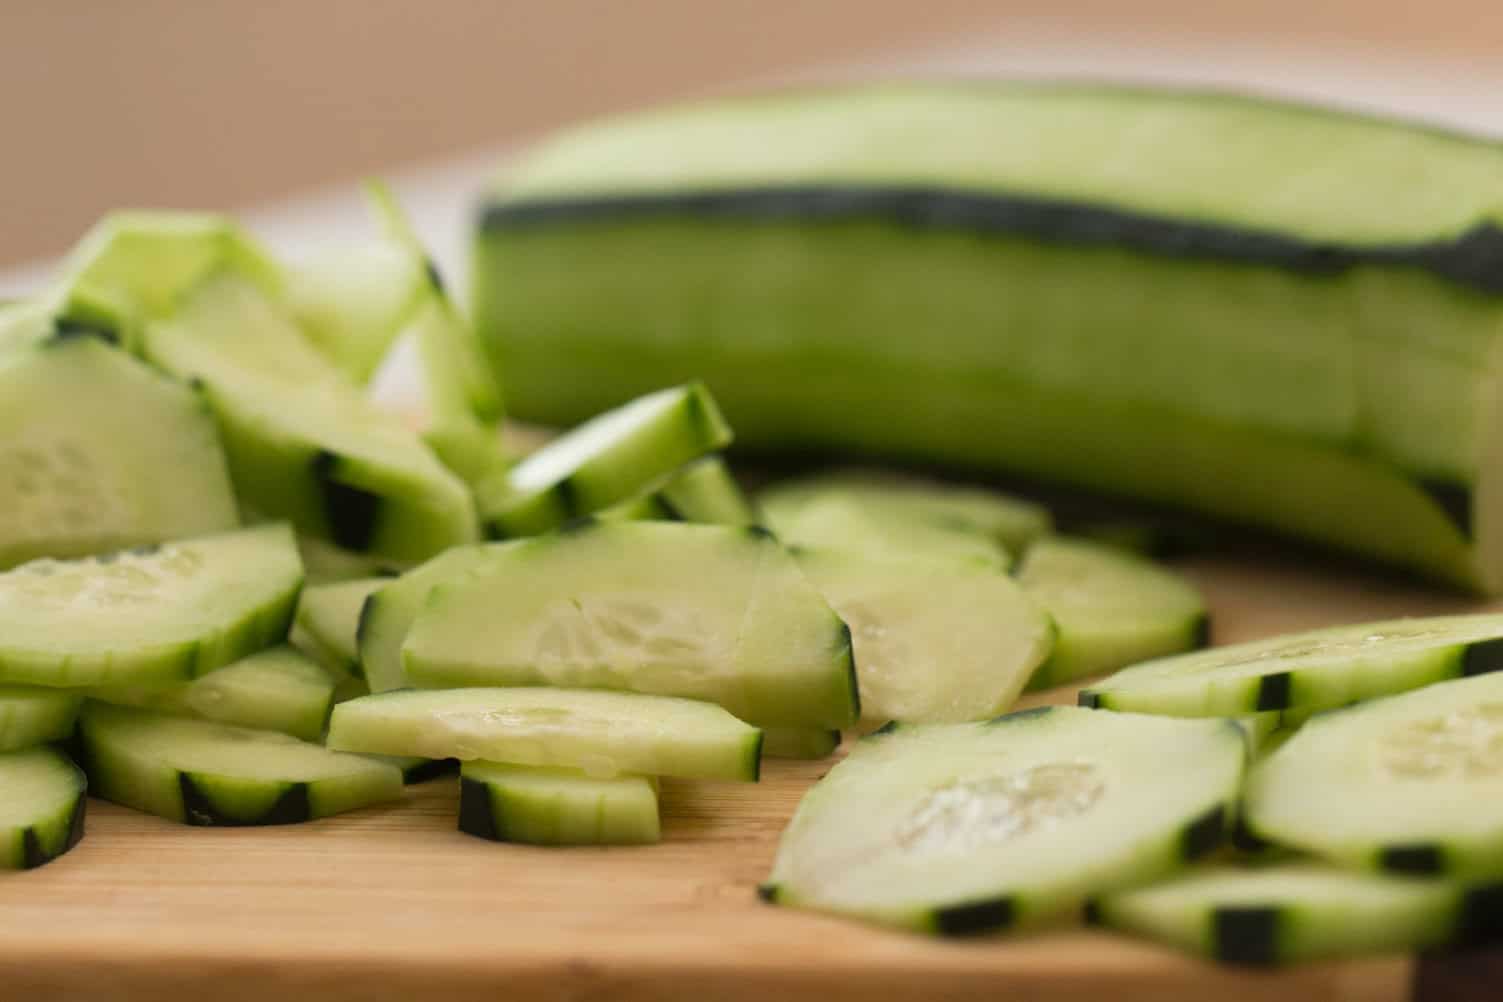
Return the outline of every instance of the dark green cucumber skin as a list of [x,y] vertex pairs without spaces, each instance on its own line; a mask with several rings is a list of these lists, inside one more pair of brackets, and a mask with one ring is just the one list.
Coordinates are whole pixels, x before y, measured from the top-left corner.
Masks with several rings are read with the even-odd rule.
[[346,549],[358,552],[366,552],[375,540],[383,502],[380,496],[338,481],[334,476],[340,457],[325,450],[315,455],[312,465],[314,477],[322,496],[325,517],[332,542]]
[[493,812],[493,807],[488,785],[461,776],[460,783],[460,800],[457,826],[460,832],[491,841],[505,841],[498,828]]
[[78,794],[71,811],[68,834],[64,843],[56,853],[48,854],[44,849],[38,836],[33,828],[27,828],[23,834],[23,868],[28,869],[37,868],[65,854],[77,845],[85,835],[86,791],[81,790]]
[[459,769],[458,759],[432,759],[407,768],[403,770],[403,779],[404,785],[413,785],[451,774]]
[[183,807],[182,821],[188,825],[210,827],[240,827],[295,824],[312,820],[312,813],[308,785],[300,782],[292,784],[265,813],[253,819],[245,819],[226,815],[200,790],[191,773],[179,772],[178,777]]

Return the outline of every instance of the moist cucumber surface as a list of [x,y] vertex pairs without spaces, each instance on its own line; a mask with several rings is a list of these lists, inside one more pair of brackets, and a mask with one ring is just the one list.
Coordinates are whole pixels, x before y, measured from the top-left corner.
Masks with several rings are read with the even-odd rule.
[[445,468],[398,417],[378,410],[307,342],[282,307],[235,273],[220,273],[200,283],[170,316],[148,325],[144,349],[149,360],[179,378],[199,381],[218,420],[236,489],[243,503],[267,517],[290,520],[300,532],[326,539],[345,548],[398,560],[419,561],[450,546],[474,540],[477,530],[473,505],[465,485]]
[[71,734],[83,697],[69,691],[29,686],[7,686],[0,686],[0,753],[14,751],[35,745],[63,739]]
[[230,529],[240,524],[235,499],[214,420],[199,396],[94,337],[52,335],[0,356],[0,425],[7,429],[0,453],[0,569],[42,556],[70,557]]
[[468,577],[434,587],[401,648],[405,678],[419,687],[535,685],[618,690],[701,699],[720,704],[740,718],[762,724],[839,728],[854,722],[860,706],[849,630],[783,547],[764,530],[669,523],[621,522],[595,524],[495,548]]
[[1467,879],[1503,877],[1503,691],[1503,675],[1488,675],[1439,683],[1391,697],[1315,715],[1251,772],[1245,795],[1245,824],[1254,835],[1353,867],[1416,874],[1444,874]]
[[[517,388],[512,409],[525,420],[565,423],[666,378],[704,378],[748,448],[895,457],[1013,473],[1181,506],[1318,541],[1473,588],[1503,584],[1503,469],[1493,413],[1503,287],[1489,258],[1502,240],[1495,195],[1503,146],[1388,122],[1220,95],[1072,86],[881,85],[708,102],[584,128],[544,145],[502,179],[476,230],[476,322]],[[1386,204],[1420,175],[1429,212],[1387,213]],[[1442,192],[1464,176],[1476,187]]]
[[1042,689],[1161,656],[1206,646],[1209,634],[1209,616],[1204,600],[1194,586],[1180,575],[1115,548],[1083,540],[1058,537],[1036,541],[1026,552],[1017,578],[1024,591],[1048,613],[1057,631],[1049,657],[1031,677],[1028,688]]
[[643,776],[592,777],[575,770],[519,766],[476,760],[462,764],[458,830],[481,838],[541,845],[632,845],[657,843],[661,837],[655,781]]
[[859,557],[847,552],[797,548],[798,564],[849,628],[853,644],[863,717],[874,721],[957,722],[990,718],[1009,709],[1032,675],[1049,655],[1056,635],[1049,618],[1002,569],[979,566],[933,566]]
[[0,753],[0,869],[27,869],[43,865],[72,848],[84,836],[85,780],[83,773],[65,755],[51,748],[38,747]]
[[90,699],[242,726],[282,732],[311,742],[320,739],[333,699],[335,683],[324,669],[291,647],[279,646],[262,651],[213,671],[195,681],[164,686],[105,686],[84,690]]
[[80,718],[80,744],[91,793],[126,806],[191,825],[258,825],[296,823],[398,798],[403,780],[398,768],[361,756],[338,753],[284,734],[91,702]]
[[619,692],[534,688],[476,688],[426,691],[405,690],[374,694],[337,705],[333,713],[327,740],[330,748],[376,754],[489,760],[521,765],[575,768],[603,778],[623,773],[751,781],[758,778],[761,732],[714,705],[691,700]]
[[1067,707],[1045,707],[974,724],[896,725],[864,738],[803,799],[783,836],[763,897],[778,904],[828,911],[918,930],[959,935],[986,932],[1043,919],[1082,903],[1086,898],[1170,871],[1220,844],[1240,783],[1245,753],[1241,732],[1229,723],[1108,714]]
[[1503,614],[1478,614],[1458,616],[1400,619],[1315,630],[1151,660],[1123,670],[1081,691],[1081,705],[1183,716],[1240,715],[1257,711],[1326,709],[1407,690],[1443,680],[1489,672],[1503,666]]
[[1316,863],[1296,862],[1257,867],[1217,866],[1194,870],[1159,884],[1108,895],[1093,904],[1093,915],[1101,924],[1152,938],[1223,962],[1263,966],[1358,954],[1409,950],[1468,940],[1498,920],[1495,892],[1479,889],[1472,891],[1450,881],[1349,872]]
[[357,643],[361,614],[367,599],[372,593],[390,584],[392,579],[383,577],[356,579],[306,587],[301,594],[293,628],[293,642],[330,671],[341,677],[364,678]]
[[302,582],[302,570],[291,531],[286,525],[275,524],[75,560],[36,560],[0,575],[0,682],[74,688],[110,684],[186,681],[284,639]]
[[732,436],[712,396],[697,382],[653,392],[594,417],[527,456],[508,471],[477,486],[477,499],[487,533],[496,538],[538,534],[652,489],[686,463],[728,445]]

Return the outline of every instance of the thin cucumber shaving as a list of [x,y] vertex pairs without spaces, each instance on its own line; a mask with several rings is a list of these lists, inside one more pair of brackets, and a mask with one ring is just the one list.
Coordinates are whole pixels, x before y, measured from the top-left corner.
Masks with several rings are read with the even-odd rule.
[[489,840],[544,845],[631,845],[656,843],[661,838],[656,783],[644,776],[590,777],[579,771],[508,765],[478,760],[464,763],[461,772],[459,831]]

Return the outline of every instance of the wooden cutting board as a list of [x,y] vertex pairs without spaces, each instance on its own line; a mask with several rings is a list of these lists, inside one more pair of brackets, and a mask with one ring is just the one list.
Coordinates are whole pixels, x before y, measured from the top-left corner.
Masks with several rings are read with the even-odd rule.
[[[1010,939],[939,941],[761,905],[752,890],[768,870],[778,836],[804,790],[830,763],[771,762],[760,785],[664,782],[664,842],[647,848],[541,849],[487,843],[455,832],[456,781],[441,779],[409,790],[405,803],[297,826],[262,829],[193,829],[91,800],[85,841],[69,855],[39,870],[0,877],[0,1000],[126,1001],[200,997],[225,1002],[318,998],[322,1002],[580,1000],[683,999],[769,1002],[969,999],[1268,1002],[1490,999],[1503,969],[1497,954],[1375,958],[1264,974],[1225,970],[1129,939],[1077,929]],[[1183,565],[1207,591],[1221,644],[1289,630],[1380,617],[1479,608],[1462,599],[1286,554],[1197,559]]]

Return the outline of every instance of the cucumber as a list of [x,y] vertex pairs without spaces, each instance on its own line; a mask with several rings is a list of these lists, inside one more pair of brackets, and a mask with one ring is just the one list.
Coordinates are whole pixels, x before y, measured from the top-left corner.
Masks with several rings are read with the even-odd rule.
[[293,643],[339,678],[349,677],[364,678],[357,646],[357,634],[364,604],[371,594],[391,583],[391,578],[374,577],[357,579],[306,587],[301,594],[292,632]]
[[711,395],[696,382],[651,393],[595,417],[530,454],[504,474],[477,485],[477,500],[487,533],[495,539],[542,533],[656,487],[689,461],[727,446],[732,436]]
[[65,739],[72,733],[82,697],[69,691],[27,686],[0,686],[0,753],[15,751],[34,745]]
[[97,338],[52,334],[34,343],[0,355],[0,427],[5,428],[0,458],[0,569],[39,557],[70,557],[229,529],[240,524],[236,503],[214,420],[194,391],[173,383]]
[[863,717],[875,721],[956,722],[984,719],[1009,710],[1031,676],[1050,654],[1055,635],[1051,621],[1007,573],[998,568],[896,563],[859,557],[845,552],[797,548],[798,564],[851,630]]
[[845,501],[864,511],[896,520],[942,527],[991,538],[1010,552],[1020,552],[1052,530],[1052,516],[1044,506],[995,491],[873,470],[850,469],[778,483],[764,489],[757,498],[773,519],[792,522],[807,506],[832,499]]
[[399,561],[417,561],[477,536],[475,513],[466,485],[444,468],[398,417],[378,410],[307,342],[281,306],[234,273],[212,275],[187,296],[175,312],[146,326],[144,345],[147,359],[179,378],[199,382],[220,424],[232,477],[242,502],[267,517],[290,520],[300,532],[332,541],[342,547]]
[[1282,728],[1290,728],[1288,733],[1292,733],[1292,729],[1285,720],[1282,711],[1268,711],[1232,718],[1243,731],[1247,743],[1250,756],[1255,757],[1272,750],[1283,739],[1279,736]]
[[927,932],[965,936],[1035,922],[1079,905],[1089,897],[1166,873],[1221,844],[1241,779],[1245,752],[1241,731],[1228,723],[1100,713],[1069,707],[1040,707],[977,723],[936,725],[891,725],[855,743],[849,754],[805,795],[782,838],[763,898],[778,904],[833,912]]
[[836,495],[808,502],[791,514],[781,514],[776,506],[768,507],[768,523],[781,539],[794,546],[844,551],[854,557],[896,562],[923,562],[944,565],[969,565],[1003,571],[1010,569],[1013,556],[993,539],[964,527],[913,519]]
[[369,383],[396,340],[410,322],[425,294],[427,279],[420,261],[415,261],[407,248],[389,240],[368,240],[354,245],[329,248],[287,269],[287,302],[304,335],[357,386]]
[[453,759],[433,759],[417,756],[369,755],[369,757],[396,767],[401,773],[405,785],[411,785],[428,781],[457,771],[458,763]]
[[1207,646],[1209,638],[1209,615],[1199,591],[1183,577],[1111,546],[1057,536],[1034,543],[1026,553],[1017,577],[1021,587],[1052,617],[1057,633],[1053,650],[1029,682],[1029,689],[1043,689],[1153,658]]
[[484,759],[521,765],[577,768],[600,778],[624,773],[748,781],[758,779],[761,731],[734,718],[720,707],[691,700],[631,693],[533,688],[403,690],[374,694],[337,705],[333,713],[327,739],[330,749],[389,755],[416,755],[432,758]]
[[696,523],[747,526],[761,524],[762,518],[756,506],[743,492],[719,455],[710,455],[691,462],[676,472],[660,486],[599,511],[596,516],[603,519],[680,521]]
[[619,522],[594,524],[495,548],[469,577],[434,587],[401,648],[405,678],[418,687],[537,685],[618,690],[712,701],[744,720],[762,724],[839,728],[855,722],[859,706],[849,629],[804,576],[793,559],[765,530],[675,523]]
[[223,826],[290,824],[323,817],[399,798],[403,781],[398,768],[360,756],[338,753],[284,734],[94,702],[86,704],[79,725],[81,756],[92,794],[131,808],[190,825]]
[[1472,938],[1483,927],[1497,924],[1497,885],[1470,890],[1449,881],[1346,872],[1315,863],[1295,862],[1258,867],[1215,866],[1191,871],[1162,883],[1108,895],[1093,904],[1092,917],[1105,926],[1142,935],[1226,963],[1269,966],[1348,955],[1421,949]]
[[323,669],[290,647],[282,646],[263,651],[211,672],[191,682],[167,686],[103,686],[85,690],[88,697],[98,701],[253,728],[277,731],[310,741],[319,740],[332,704],[335,683]]
[[839,746],[842,738],[841,731],[821,728],[783,727],[768,727],[763,730],[762,753],[763,757],[809,760],[829,757]]
[[591,777],[579,771],[517,766],[478,760],[462,764],[460,786],[459,831],[489,840],[544,845],[632,845],[657,843],[661,838],[656,785],[646,776]]
[[564,424],[665,379],[702,378],[721,402],[743,445],[763,450],[858,453],[1028,476],[1197,510],[1327,544],[1467,587],[1503,588],[1503,470],[1495,415],[1503,280],[1495,263],[1503,243],[1503,145],[1379,119],[1222,94],[1072,85],[880,84],[740,97],[639,114],[569,132],[540,147],[500,177],[475,226],[475,323],[512,382],[515,417]]
[[1266,710],[1317,710],[1396,693],[1448,679],[1492,671],[1503,666],[1503,613],[1401,619],[1314,630],[1148,661],[1122,670],[1080,691],[1080,705],[1183,716],[1233,716]]
[[1391,697],[1315,715],[1251,772],[1245,796],[1245,824],[1252,835],[1359,868],[1418,874],[1444,874],[1466,879],[1503,877],[1503,801],[1497,795],[1503,775],[1503,675],[1493,674],[1435,684]]
[[395,577],[408,567],[407,563],[388,560],[368,554],[349,551],[324,540],[306,536],[298,536],[298,545],[308,584],[312,586],[360,578]]
[[[65,322],[60,328],[52,304],[40,299],[31,299],[6,302],[0,302],[0,353],[35,345],[59,334],[73,333],[76,329]],[[116,340],[114,332],[101,329],[94,331],[101,339],[110,342]]]
[[364,678],[373,694],[409,686],[402,665],[402,645],[434,586],[444,582],[459,579],[486,562],[490,553],[500,546],[513,544],[499,544],[463,546],[448,550],[372,592],[361,608],[356,633],[358,656]]
[[28,869],[40,866],[65,853],[78,843],[83,836],[86,799],[84,774],[65,756],[52,748],[39,747],[0,754],[0,870]]
[[0,574],[0,682],[66,687],[181,681],[200,676],[285,638],[302,581],[302,571],[291,531],[284,525],[276,524],[70,561],[38,560]]

